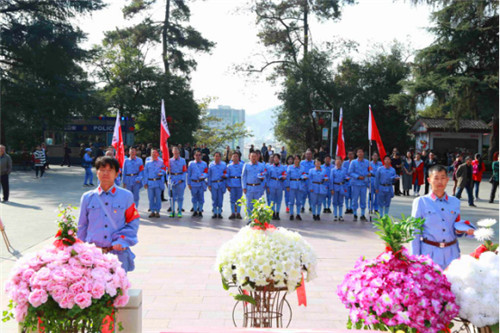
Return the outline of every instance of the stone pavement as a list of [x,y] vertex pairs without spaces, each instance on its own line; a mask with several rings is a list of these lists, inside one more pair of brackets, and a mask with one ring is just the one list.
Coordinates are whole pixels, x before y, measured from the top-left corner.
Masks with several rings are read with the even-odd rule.
[[[226,194],[223,214],[226,218],[222,220],[211,220],[211,196],[206,192],[205,214],[202,220],[191,220],[189,211],[191,207],[189,191],[186,189],[185,204],[186,213],[183,218],[170,219],[166,217],[167,201],[163,206],[162,217],[158,219],[147,219],[147,194],[142,190],[139,211],[142,217],[139,233],[139,244],[133,248],[136,255],[136,270],[129,273],[133,288],[143,289],[143,332],[157,332],[167,329],[186,327],[233,327],[231,313],[235,302],[227,291],[223,290],[219,275],[214,266],[217,249],[234,235],[245,222],[228,220],[229,202]],[[308,307],[298,307],[295,293],[287,296],[293,311],[292,328],[345,328],[347,313],[336,295],[336,287],[360,256],[375,257],[383,250],[384,246],[374,233],[370,223],[352,222],[352,215],[347,215],[346,222],[332,222],[332,214],[323,214],[321,222],[313,221],[309,213],[303,214],[304,222],[288,221],[288,215],[282,212],[282,220],[275,224],[300,232],[313,246],[318,256],[318,278],[306,285],[308,301]],[[78,205],[81,194],[89,189],[82,187],[84,170],[76,166],[71,168],[54,166],[49,170],[45,179],[33,179],[34,173],[16,172],[11,176],[11,202],[0,206],[0,213],[12,244],[19,252],[18,256],[37,250],[50,243],[57,230],[55,209],[59,203]],[[462,216],[472,221],[487,217],[498,219],[499,210],[498,201],[491,205],[484,200],[477,202],[478,208],[469,208],[463,197]],[[4,245],[0,243],[1,286],[3,287],[16,258],[7,253]],[[390,213],[397,216],[410,214],[413,197],[395,197]],[[461,240],[462,253],[469,253],[479,244],[473,240]],[[0,323],[0,332],[15,332],[16,326],[14,322]],[[479,196],[486,199],[489,195],[490,184],[483,180]],[[0,309],[5,310],[7,301],[2,289]],[[495,233],[498,238],[498,225]]]

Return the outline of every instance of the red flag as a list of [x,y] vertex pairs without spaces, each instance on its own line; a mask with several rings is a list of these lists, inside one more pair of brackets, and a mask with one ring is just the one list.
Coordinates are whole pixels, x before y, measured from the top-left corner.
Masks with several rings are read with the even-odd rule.
[[344,140],[343,123],[343,111],[341,107],[340,111],[339,124],[338,137],[336,151],[336,156],[340,156],[343,160],[346,158],[345,144]]
[[116,153],[115,157],[118,161],[121,169],[122,167],[123,169],[123,164],[125,159],[124,146],[121,128],[120,121],[120,114],[118,110],[117,114],[112,141],[112,145],[116,151]]
[[369,141],[373,140],[377,142],[377,147],[381,160],[387,155],[383,145],[382,140],[380,135],[371,109],[371,105],[369,105],[369,114],[368,133],[368,137]]
[[169,159],[170,159],[167,140],[170,136],[170,132],[169,132],[167,120],[165,115],[165,111],[164,100],[162,100],[161,109],[161,128],[160,143],[160,147],[162,154],[163,162],[166,167],[169,167]]

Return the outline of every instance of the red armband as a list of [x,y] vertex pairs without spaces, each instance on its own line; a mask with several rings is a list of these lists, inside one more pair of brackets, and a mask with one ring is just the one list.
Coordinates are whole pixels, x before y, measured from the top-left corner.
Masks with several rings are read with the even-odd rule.
[[133,204],[126,210],[125,215],[125,222],[128,223],[129,223],[135,219],[140,218],[140,216],[135,206],[135,203],[131,203]]
[[139,170],[141,173],[144,169],[144,166],[142,165],[140,165]]

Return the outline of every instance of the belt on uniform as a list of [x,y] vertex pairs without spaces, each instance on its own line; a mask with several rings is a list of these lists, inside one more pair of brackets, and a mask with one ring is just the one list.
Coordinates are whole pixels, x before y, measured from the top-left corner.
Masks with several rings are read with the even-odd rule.
[[190,180],[193,182],[197,183],[203,181],[203,180],[196,179],[194,180]]
[[262,184],[260,183],[251,183],[253,184],[247,183],[248,186],[258,186]]
[[181,175],[184,173],[180,172],[182,173],[171,173],[169,174],[174,176],[177,175]]
[[212,183],[218,183],[223,181],[223,179],[218,180],[212,181]]
[[228,178],[235,179],[239,179],[242,177],[238,176],[233,176]]
[[379,184],[382,186],[392,186],[392,184]]
[[279,181],[284,180],[282,178],[272,177],[270,177],[271,179]]
[[154,181],[159,180],[162,178],[150,178],[147,180]]
[[332,184],[337,185],[343,185],[344,183],[345,182],[335,183],[335,182]]
[[313,182],[313,184],[323,184],[323,182]]
[[445,242],[436,242],[428,240],[424,238],[420,238],[420,239],[422,242],[436,247],[443,248],[453,245],[456,243],[457,243],[457,239],[455,239],[452,241],[447,243]]
[[125,176],[135,176],[139,174],[137,173],[133,174],[125,174]]
[[290,179],[290,181],[299,181],[302,179],[298,178],[300,179]]
[[[101,251],[102,249],[103,254],[109,253],[110,252],[114,250],[113,247],[100,247]],[[128,248],[123,248],[123,250],[125,250]]]

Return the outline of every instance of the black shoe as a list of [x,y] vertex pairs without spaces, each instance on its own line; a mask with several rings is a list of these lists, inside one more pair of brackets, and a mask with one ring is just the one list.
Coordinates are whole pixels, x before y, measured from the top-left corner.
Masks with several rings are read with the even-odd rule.
[[[494,201],[493,200],[489,200],[489,203],[493,203]],[[4,201],[6,201],[5,199]]]
[[160,216],[159,212],[156,212],[155,216],[156,218],[160,218]]
[[357,221],[358,218],[357,215],[354,215],[353,217],[353,221]]
[[198,216],[198,212],[195,211],[192,215],[192,217],[197,217]]
[[274,211],[271,219],[273,220],[276,220],[276,214]]
[[276,213],[276,220],[280,220],[280,218],[279,213]]
[[324,208],[323,211],[323,213],[327,213],[328,212],[327,208]]
[[478,207],[474,204],[470,204],[469,207]]
[[203,216],[201,212],[198,212],[198,217],[200,218],[204,217]]
[[236,218],[235,214],[233,213],[229,216],[228,220],[229,218],[231,220]]
[[96,186],[92,183],[88,184],[91,186]]
[[222,215],[220,214],[218,214],[217,217],[219,219],[223,219]]
[[172,212],[172,208],[170,207],[168,210],[168,212]]
[[[161,198],[162,203],[163,202],[168,201],[167,199],[163,198]],[[169,209],[169,211],[170,211],[170,210]]]
[[294,220],[294,215],[292,214],[291,213],[289,219],[292,220]]
[[237,213],[236,216],[236,218],[241,220],[242,218],[241,214],[239,213]]
[[180,210],[183,212],[185,212],[185,210],[183,209]]
[[215,219],[219,217],[217,216],[219,215],[215,214],[210,218]]
[[303,207],[302,206],[301,212],[304,213],[305,212],[305,208]]
[[155,212],[152,212],[151,215],[150,213],[148,217],[151,218],[152,218],[156,216]]
[[309,206],[309,211],[312,212],[312,208],[310,207]]
[[194,208],[190,208],[192,209],[189,211],[193,212],[194,210]]
[[366,222],[367,222],[367,219],[363,214],[360,218],[361,221]]
[[322,220],[320,219],[320,215],[317,215],[316,218],[317,222],[318,221]]
[[151,212],[150,208],[149,210],[148,208],[148,212]]
[[299,214],[297,214],[296,217],[297,220],[302,221],[301,215]]

